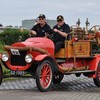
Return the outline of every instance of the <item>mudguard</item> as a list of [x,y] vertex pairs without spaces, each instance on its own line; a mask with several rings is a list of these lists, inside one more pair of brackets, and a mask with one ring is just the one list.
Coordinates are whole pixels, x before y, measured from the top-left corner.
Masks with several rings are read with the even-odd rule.
[[37,61],[41,61],[47,57],[51,57],[45,54],[43,54],[41,55],[36,56],[34,60]]
[[55,59],[52,57],[48,55],[44,54],[36,56],[34,60],[38,62],[43,61],[45,59],[47,59],[51,61],[53,65],[53,70],[56,72],[60,71],[61,72],[58,67],[58,65]]
[[[95,58],[92,59],[87,61],[87,65],[89,66],[89,70],[95,70],[96,72],[99,62],[100,64],[100,55],[96,55]],[[95,74],[91,77],[96,78],[96,74]]]

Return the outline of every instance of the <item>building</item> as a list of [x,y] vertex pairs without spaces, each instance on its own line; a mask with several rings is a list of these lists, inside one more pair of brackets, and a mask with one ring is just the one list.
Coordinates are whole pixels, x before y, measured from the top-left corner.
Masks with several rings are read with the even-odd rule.
[[[29,20],[23,20],[22,23],[22,27],[27,29],[31,29],[34,25],[36,21],[36,19],[31,19]],[[50,26],[52,29],[53,27],[56,23],[56,20],[49,20],[48,18],[47,22]]]
[[1,33],[6,29],[15,29],[18,30],[16,29],[20,30],[24,30],[22,29],[27,30],[21,26],[20,27],[18,26],[14,26],[14,27],[11,25],[7,26],[3,26],[5,27],[1,26],[0,27],[0,33]]
[[2,33],[4,29],[4,27],[0,27],[0,33]]

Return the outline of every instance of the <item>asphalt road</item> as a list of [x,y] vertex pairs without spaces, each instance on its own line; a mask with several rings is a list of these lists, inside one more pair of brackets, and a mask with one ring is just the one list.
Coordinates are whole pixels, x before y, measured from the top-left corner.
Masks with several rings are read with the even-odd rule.
[[65,76],[62,82],[60,83],[62,84],[57,84],[55,85],[53,84],[50,91],[46,92],[40,92],[37,88],[35,82],[35,80],[33,79],[24,79],[8,82],[10,81],[6,82],[3,82],[1,86],[0,87],[0,100],[100,100],[100,88],[96,87],[94,84],[92,79],[84,77],[85,76],[77,77],[73,75],[68,75],[70,76]]

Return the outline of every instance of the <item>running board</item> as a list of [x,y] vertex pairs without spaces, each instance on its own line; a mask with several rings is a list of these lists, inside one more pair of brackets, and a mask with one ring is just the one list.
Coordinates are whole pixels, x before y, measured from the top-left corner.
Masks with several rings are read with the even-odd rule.
[[66,59],[56,59],[57,63],[62,63],[66,62]]
[[63,74],[69,75],[67,74],[72,74],[85,73],[95,73],[95,71],[93,70],[84,70],[82,71],[76,71],[66,72]]

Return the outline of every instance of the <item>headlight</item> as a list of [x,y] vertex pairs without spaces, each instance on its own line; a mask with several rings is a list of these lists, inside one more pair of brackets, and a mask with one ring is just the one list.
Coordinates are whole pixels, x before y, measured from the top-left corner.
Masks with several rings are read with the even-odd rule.
[[28,63],[32,62],[33,57],[32,56],[31,54],[27,54],[25,57],[25,61]]
[[9,58],[8,54],[2,54],[2,61],[6,62],[6,60],[7,62]]

